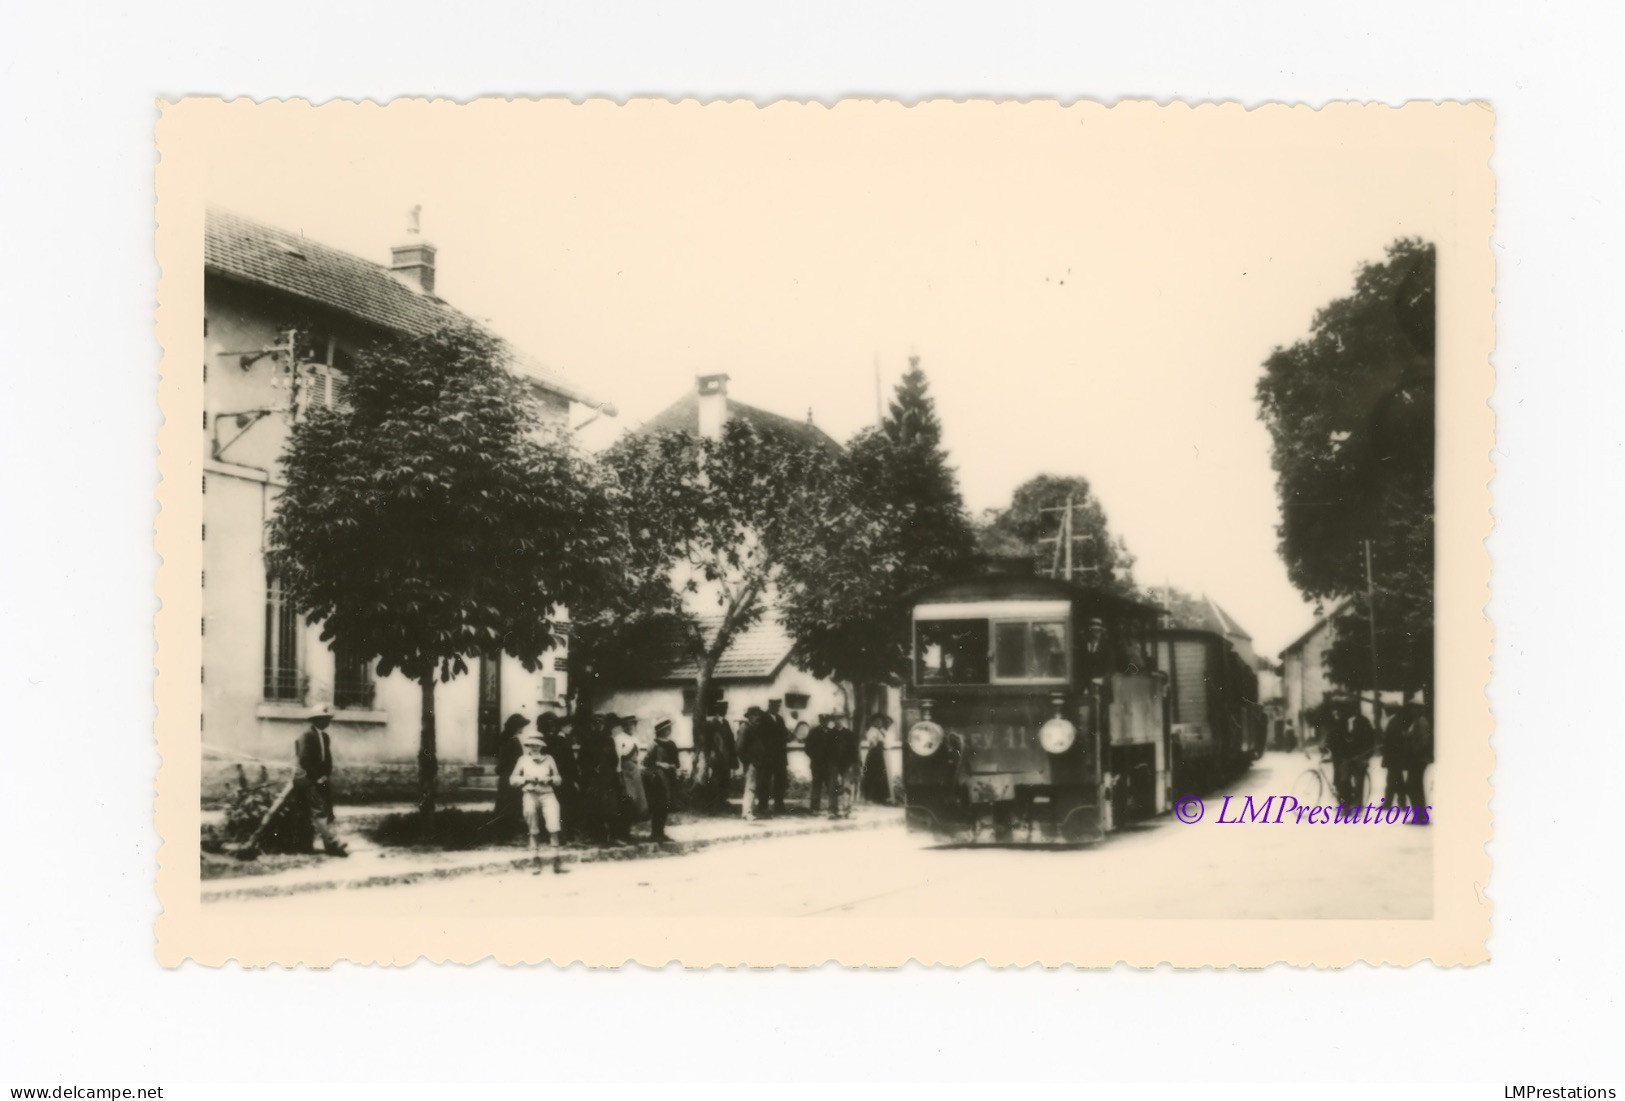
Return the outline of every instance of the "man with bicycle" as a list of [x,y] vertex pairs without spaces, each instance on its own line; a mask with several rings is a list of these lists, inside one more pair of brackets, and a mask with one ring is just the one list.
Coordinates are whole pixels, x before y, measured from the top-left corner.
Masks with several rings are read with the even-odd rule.
[[1375,748],[1375,734],[1371,723],[1359,709],[1357,704],[1345,704],[1337,713],[1327,742],[1333,765],[1333,785],[1338,798],[1343,804],[1351,806],[1362,804],[1364,797],[1364,782],[1369,760]]

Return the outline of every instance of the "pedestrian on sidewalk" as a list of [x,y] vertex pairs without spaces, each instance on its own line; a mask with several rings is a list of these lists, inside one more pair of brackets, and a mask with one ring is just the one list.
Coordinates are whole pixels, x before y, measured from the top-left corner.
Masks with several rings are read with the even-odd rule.
[[781,699],[771,699],[769,703],[766,717],[768,721],[767,742],[769,747],[768,764],[768,776],[773,814],[781,817],[785,812],[785,800],[788,784],[788,754],[791,735],[781,712]]
[[836,798],[832,786],[830,746],[831,730],[829,724],[829,715],[820,715],[816,725],[809,730],[804,722],[797,726],[797,735],[802,740],[810,771],[809,812],[815,815],[820,812],[822,799],[826,792],[832,807]]
[[329,729],[333,716],[331,705],[323,704],[312,709],[308,727],[297,738],[294,745],[295,770],[292,778],[237,854],[240,859],[251,860],[257,857],[260,843],[265,833],[290,801],[302,801],[310,822],[314,838],[320,838],[324,851],[330,856],[343,857],[348,855],[347,847],[339,840],[332,828],[335,818],[330,782],[333,762]]
[[523,715],[515,713],[506,720],[497,748],[496,759],[496,774],[497,786],[492,816],[500,823],[518,822],[521,818],[521,796],[519,791],[510,781],[510,776],[523,754],[520,736],[528,721]]
[[592,791],[590,796],[602,823],[602,843],[608,845],[632,844],[630,825],[625,815],[620,746],[615,739],[622,723],[619,716],[610,712],[593,718],[594,729],[587,742],[587,754],[592,770]]
[[645,763],[644,776],[651,827],[651,841],[662,844],[670,840],[665,831],[670,808],[674,800],[679,759],[677,748],[671,739],[672,725],[670,719],[662,719],[655,725],[655,740],[648,753]]
[[727,720],[727,700],[717,700],[712,703],[710,716],[700,728],[704,737],[703,743],[696,745],[696,752],[703,755],[705,772],[702,783],[696,791],[696,803],[700,808],[715,813],[724,813],[728,811],[729,790],[733,771],[740,764],[734,733]]
[[1405,736],[1410,720],[1408,708],[1403,707],[1390,718],[1381,736],[1381,762],[1385,775],[1384,794],[1380,805],[1383,809],[1406,806],[1405,783],[1405,763],[1406,759]]
[[744,770],[744,787],[742,799],[741,816],[746,821],[756,821],[759,812],[765,812],[769,783],[766,773],[770,750],[766,742],[768,724],[761,708],[753,705],[746,710],[738,741],[738,755]]
[[1405,738],[1405,793],[1415,813],[1410,824],[1426,825],[1429,821],[1426,805],[1425,774],[1434,759],[1433,732],[1423,704],[1414,701],[1408,705],[1411,715]]
[[862,771],[862,793],[866,802],[879,805],[888,805],[891,801],[891,786],[885,759],[887,732],[892,724],[890,716],[878,712],[870,717],[864,738],[865,747]]
[[641,754],[635,735],[636,718],[632,716],[621,716],[619,728],[613,734],[616,749],[620,781],[619,787],[622,819],[627,825],[629,834],[631,824],[649,818],[649,809],[640,760]]
[[836,717],[831,731],[829,757],[830,781],[830,819],[845,818],[851,815],[854,798],[854,792],[862,755],[859,736],[841,718]]
[[[561,819],[557,791],[562,778],[557,763],[547,752],[543,735],[533,731],[523,735],[520,740],[524,752],[510,778],[510,783],[521,792],[523,816],[527,827],[533,874],[540,874],[543,868],[540,852],[540,836],[544,825],[548,835],[554,873],[564,874],[560,850]],[[514,714],[508,722],[519,719],[521,727],[529,723],[522,716]]]

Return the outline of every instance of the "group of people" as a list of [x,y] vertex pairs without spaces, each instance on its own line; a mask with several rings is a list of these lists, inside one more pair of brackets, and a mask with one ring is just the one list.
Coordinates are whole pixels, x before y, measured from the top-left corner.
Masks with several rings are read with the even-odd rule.
[[565,835],[607,845],[632,843],[632,823],[648,818],[653,842],[667,842],[666,824],[675,799],[679,758],[669,719],[656,724],[654,743],[643,753],[632,731],[636,720],[606,712],[577,724],[545,710],[534,722],[517,712],[507,719],[498,754],[497,818],[524,817],[535,872],[542,871],[541,841],[545,832],[555,872],[564,872],[559,850]]
[[[648,819],[653,842],[667,842],[666,824],[677,799],[681,760],[668,719],[656,723],[654,743],[643,751],[634,735],[637,719],[608,713],[572,720],[546,710],[533,722],[521,713],[508,718],[498,752],[497,818],[526,821],[535,870],[542,869],[541,842],[546,837],[555,870],[563,870],[558,848],[565,837],[604,845],[631,844],[633,823]],[[741,817],[749,822],[786,814],[791,746],[803,744],[812,778],[808,810],[838,818],[850,817],[856,797],[875,803],[891,802],[891,784],[885,761],[886,736],[892,720],[881,713],[871,717],[861,737],[833,715],[821,716],[816,724],[788,727],[777,699],[766,707],[750,706],[736,728],[727,723],[725,703],[718,702],[697,732],[690,796],[695,809],[712,813],[729,813],[732,777],[742,773]]]
[[[1333,766],[1333,785],[1339,799],[1347,804],[1363,802],[1361,783],[1371,757],[1378,753],[1387,778],[1381,807],[1410,807],[1420,812],[1425,811],[1424,781],[1426,770],[1433,762],[1433,738],[1431,725],[1423,705],[1415,701],[1402,705],[1380,731],[1359,709],[1335,717],[1325,740]],[[1409,820],[1417,824],[1427,824],[1427,814],[1421,812]]]

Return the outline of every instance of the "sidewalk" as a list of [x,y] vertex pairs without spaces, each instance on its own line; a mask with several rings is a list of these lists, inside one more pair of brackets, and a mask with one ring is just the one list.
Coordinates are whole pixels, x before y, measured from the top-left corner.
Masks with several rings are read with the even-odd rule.
[[[382,847],[368,838],[362,828],[398,807],[384,806],[335,807],[337,829],[350,849],[349,858],[314,857],[312,862],[260,874],[203,880],[202,902],[276,896],[316,891],[401,885],[474,873],[490,873],[529,868],[529,858],[524,842],[476,850],[450,851]],[[719,845],[768,839],[901,826],[902,810],[896,807],[857,806],[851,818],[837,821],[804,813],[749,823],[736,818],[703,817],[671,822],[672,841],[662,844],[647,842],[606,848],[568,847],[560,853],[565,864],[677,856]]]

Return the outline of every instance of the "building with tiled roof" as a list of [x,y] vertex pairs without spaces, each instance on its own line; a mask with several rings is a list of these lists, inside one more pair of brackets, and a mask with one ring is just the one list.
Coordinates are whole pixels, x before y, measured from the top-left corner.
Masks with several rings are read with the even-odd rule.
[[[207,798],[235,779],[237,765],[286,772],[291,745],[313,706],[331,705],[335,785],[339,795],[412,791],[422,706],[419,687],[398,674],[383,677],[320,640],[320,629],[296,615],[265,568],[262,540],[280,489],[280,462],[292,424],[313,406],[334,404],[354,356],[366,343],[390,334],[418,335],[470,319],[435,294],[436,249],[413,227],[376,262],[234,213],[213,209],[206,214],[202,241],[204,334],[202,456],[204,604],[203,696],[204,790]],[[495,754],[504,716],[566,695],[563,652],[551,653],[547,668],[533,673],[506,656],[475,662],[473,672],[437,688],[437,739],[448,787],[459,782],[459,768]],[[533,383],[544,420],[567,425],[572,403],[600,404],[585,386],[506,343],[510,368]]]
[[715,436],[729,420],[746,422],[764,436],[785,438],[798,443],[815,446],[832,453],[840,451],[840,444],[812,423],[810,412],[807,419],[798,421],[730,398],[727,391],[728,374],[710,374],[697,377],[695,388],[666,408],[633,429],[634,434],[649,435],[666,432],[677,432],[700,436]]

